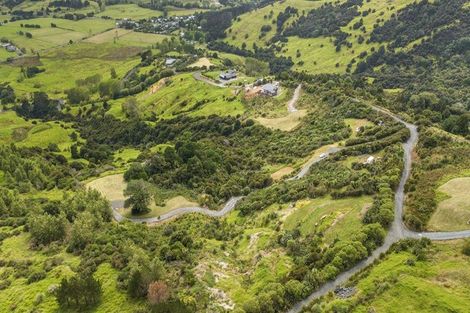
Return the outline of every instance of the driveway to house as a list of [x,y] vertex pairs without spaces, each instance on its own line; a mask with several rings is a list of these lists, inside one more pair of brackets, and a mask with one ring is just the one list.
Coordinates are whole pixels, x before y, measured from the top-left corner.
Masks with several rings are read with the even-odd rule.
[[288,102],[287,107],[289,113],[293,113],[298,111],[299,110],[295,106],[300,96],[301,88],[301,84],[299,84],[294,91],[294,94],[290,101]]
[[197,80],[201,81],[214,86],[222,88],[226,88],[227,86],[226,87],[224,83],[219,83],[209,78],[204,76],[200,71],[196,71],[198,72],[193,73],[193,77]]

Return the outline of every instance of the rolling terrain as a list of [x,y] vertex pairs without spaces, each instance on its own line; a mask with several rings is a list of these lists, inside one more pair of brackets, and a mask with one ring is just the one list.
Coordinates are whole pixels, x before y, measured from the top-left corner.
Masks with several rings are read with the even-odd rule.
[[470,167],[470,82],[470,2],[466,0],[379,0],[306,1],[302,0],[216,1],[171,0],[167,1],[1,0],[0,13],[0,312],[209,312],[213,313],[414,312],[465,312],[468,305],[468,265],[470,261],[470,217],[467,191]]

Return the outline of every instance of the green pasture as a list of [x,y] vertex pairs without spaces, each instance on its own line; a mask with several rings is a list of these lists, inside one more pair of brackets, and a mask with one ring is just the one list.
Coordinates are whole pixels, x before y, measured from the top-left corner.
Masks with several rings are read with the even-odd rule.
[[[48,272],[45,278],[39,281],[28,284],[27,277],[14,278],[11,268],[7,266],[0,268],[0,282],[7,280],[12,283],[0,292],[0,312],[23,312],[38,311],[47,313],[58,312],[59,308],[54,296],[51,292],[52,288],[60,283],[61,279],[72,276],[77,269],[80,262],[80,258],[71,254],[66,253],[62,248],[60,251],[38,251],[30,249],[29,236],[25,233],[5,239],[0,246],[0,259],[7,261],[29,261],[32,263],[28,268],[28,272],[32,272],[42,270],[46,262],[53,258],[61,259],[62,263]],[[135,308],[144,304],[141,301],[129,299],[125,293],[117,288],[116,280],[119,272],[107,263],[100,265],[94,275],[101,283],[103,292],[101,303],[92,311],[97,313],[114,312],[134,312]],[[42,297],[42,301],[37,300]]]
[[[55,285],[59,284],[62,278],[71,276],[79,263],[79,257],[67,253],[62,249],[56,252],[35,251],[30,248],[29,235],[24,232],[19,235],[4,239],[0,247],[0,259],[8,261],[29,261],[32,263],[28,268],[28,272],[33,272],[42,270],[46,261],[53,257],[62,259],[62,263],[48,272],[45,278],[39,281],[27,284],[27,276],[15,278],[11,267],[4,266],[0,268],[1,282],[9,280],[11,284],[0,292],[0,312],[27,312],[37,310],[43,312],[55,312],[59,309],[54,296],[48,290]],[[38,297],[44,297],[41,303],[35,303]]]
[[216,87],[201,81],[194,79],[191,73],[179,75],[172,77],[166,85],[152,94],[150,89],[144,91],[137,95],[137,99],[142,111],[148,113],[152,112],[156,113],[157,117],[166,118],[170,118],[180,114],[187,114],[195,116],[215,114],[220,115],[235,115],[243,113],[244,109],[243,105],[239,97],[234,95],[231,89]]
[[[287,1],[275,2],[274,4],[266,6],[262,8],[251,11],[240,16],[240,20],[234,21],[232,26],[226,31],[227,37],[225,41],[230,44],[240,47],[245,42],[248,49],[252,49],[255,42],[257,46],[263,46],[275,35],[276,29],[275,21],[279,13],[283,12],[289,5],[299,9],[300,13],[304,10],[307,12],[313,8],[319,7],[324,1],[291,0],[285,0]],[[272,30],[266,33],[264,37],[260,39],[261,27],[264,25],[271,25]],[[273,13],[271,19],[265,17],[269,17],[271,10]],[[293,21],[288,20],[285,25],[287,25]]]
[[356,286],[357,291],[355,296],[345,300],[335,299],[328,297],[328,303],[324,308],[325,312],[329,312],[335,307],[340,307],[358,301],[360,296],[365,301],[347,312],[367,313],[372,311],[400,313],[415,312],[431,313],[438,312],[467,312],[470,305],[470,258],[461,254],[461,240],[447,243],[436,243],[432,245],[432,252],[428,253],[426,260],[417,261],[415,256],[408,252],[393,253],[389,255],[371,270]]
[[101,44],[82,43],[62,49],[51,51],[41,57],[39,67],[46,70],[30,78],[25,78],[21,73],[21,67],[7,64],[0,65],[0,75],[10,82],[16,93],[21,96],[36,91],[43,91],[48,93],[51,98],[65,98],[64,91],[75,86],[76,80],[86,78],[97,74],[101,74],[103,80],[110,79],[110,71],[113,67],[120,78],[141,61],[136,55],[140,50],[140,48],[132,47],[117,47],[112,44]]
[[[114,28],[114,21],[97,18],[88,18],[76,21],[65,19],[47,17],[45,18],[37,18],[24,21],[18,21],[10,22],[0,27],[0,36],[9,39],[16,45],[21,48],[25,48],[27,53],[33,53],[54,47],[68,44],[70,40],[75,42],[87,37],[91,37],[95,34]],[[25,23],[30,24],[38,24],[42,28],[25,28],[20,26]],[[20,35],[18,31],[28,32],[32,34],[32,38],[28,39],[25,35]],[[57,27],[51,27],[51,23],[57,24]]]
[[285,218],[284,227],[287,229],[293,229],[298,227],[302,234],[307,235],[313,232],[323,232],[327,241],[332,241],[335,239],[343,240],[348,239],[362,227],[362,218],[368,208],[372,203],[372,198],[368,196],[363,196],[359,197],[334,200],[328,197],[309,200],[298,202],[292,213]]
[[114,19],[122,19],[127,18],[136,20],[149,18],[152,17],[157,17],[162,15],[162,11],[153,10],[145,8],[140,7],[134,3],[127,4],[123,4],[107,5],[104,11],[100,12],[97,16],[108,16]]

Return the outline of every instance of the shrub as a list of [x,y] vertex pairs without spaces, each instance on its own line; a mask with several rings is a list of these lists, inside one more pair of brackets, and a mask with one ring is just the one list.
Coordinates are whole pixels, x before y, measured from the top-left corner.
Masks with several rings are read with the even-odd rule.
[[46,272],[41,270],[42,271],[38,271],[34,272],[28,277],[27,282],[29,284],[39,281],[45,278],[46,276]]
[[470,256],[470,240],[466,239],[468,240],[465,240],[462,250],[462,253],[465,255]]

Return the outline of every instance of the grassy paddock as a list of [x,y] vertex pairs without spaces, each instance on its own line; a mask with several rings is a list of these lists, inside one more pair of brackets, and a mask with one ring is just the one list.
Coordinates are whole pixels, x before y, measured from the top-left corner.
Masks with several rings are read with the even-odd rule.
[[[308,11],[313,8],[318,7],[326,1],[324,1],[289,0],[281,2],[276,2],[273,4],[244,14],[240,16],[240,21],[235,21],[232,26],[227,32],[227,37],[226,42],[239,47],[244,43],[246,43],[248,49],[252,49],[254,42],[259,46],[264,46],[275,34],[276,25],[272,21],[276,19],[278,14],[284,11],[289,6],[297,7],[301,13],[304,10]],[[258,38],[262,25],[269,25],[273,28],[262,38]],[[265,19],[264,16],[269,16],[271,11],[273,12],[272,19]],[[285,23],[287,25],[292,22],[292,18]]]
[[75,80],[82,79],[100,73],[103,80],[110,79],[110,71],[113,67],[120,78],[133,67],[139,63],[140,59],[137,54],[143,48],[105,44],[80,43],[59,49],[55,49],[43,54],[40,59],[40,68],[44,68],[45,71],[31,78],[25,78],[21,76],[21,66],[4,65],[0,65],[0,76],[11,82],[11,85],[19,96],[26,95],[35,91],[43,91],[48,93],[51,98],[65,98],[64,91],[75,86]]
[[105,197],[110,201],[117,200],[123,200],[127,197],[124,196],[124,190],[127,184],[124,180],[123,174],[116,174],[102,177],[87,183],[85,187],[94,189],[98,191]]
[[114,29],[101,33],[89,38],[85,39],[85,42],[101,44],[102,43],[115,43],[120,45],[133,46],[149,46],[158,42],[161,42],[164,38],[168,38],[168,36],[164,35],[136,32],[130,30],[118,28],[119,29]]
[[[99,18],[89,18],[76,21],[52,18],[37,18],[28,20],[28,24],[37,24],[42,27],[38,29],[22,28],[21,25],[26,22],[22,21],[18,21],[10,22],[0,27],[0,36],[8,38],[21,48],[25,48],[29,54],[32,50],[38,51],[68,44],[70,40],[77,41],[112,28],[114,27],[114,21],[110,20],[106,20]],[[26,36],[22,36],[18,34],[20,30],[24,32],[26,31],[31,33],[33,37],[29,40]],[[51,27],[51,23],[57,24],[57,27]]]
[[461,177],[452,179],[441,186],[437,190],[440,195],[441,200],[439,203],[435,212],[432,216],[428,224],[428,229],[434,231],[445,231],[464,230],[470,228],[470,195],[468,191],[470,190],[470,177]]
[[234,96],[231,89],[216,87],[194,79],[191,74],[181,74],[171,78],[167,84],[154,93],[149,90],[144,91],[137,96],[138,103],[141,105],[141,110],[147,113],[155,112],[158,117],[166,118],[170,118],[178,114],[187,114],[196,116],[213,114],[224,115],[235,115],[243,113],[244,108],[238,96]]
[[294,209],[289,212],[285,219],[284,227],[287,229],[292,229],[299,227],[301,233],[306,235],[314,231],[320,231],[324,232],[327,241],[332,241],[337,238],[341,240],[347,239],[359,230],[362,225],[361,219],[372,202],[372,198],[368,196],[362,196],[362,197],[334,200],[328,197],[299,202]]
[[163,13],[160,11],[139,7],[137,4],[132,3],[128,4],[122,4],[110,5],[106,6],[105,10],[96,16],[108,16],[114,19],[121,19],[126,18],[135,19],[135,20],[161,16]]
[[299,111],[288,114],[282,117],[274,118],[269,118],[259,117],[255,119],[264,126],[272,129],[276,129],[284,131],[290,131],[296,128],[300,124],[303,117],[307,114],[307,110],[299,110]]

